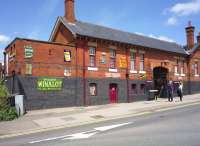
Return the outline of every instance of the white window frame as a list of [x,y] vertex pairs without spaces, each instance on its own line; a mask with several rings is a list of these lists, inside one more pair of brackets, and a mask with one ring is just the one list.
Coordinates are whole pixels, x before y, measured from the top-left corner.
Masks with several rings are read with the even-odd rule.
[[[140,67],[140,72],[145,72],[145,54],[144,53],[141,53],[139,54],[140,62],[139,63],[140,66],[139,66]],[[143,65],[141,66],[141,65]],[[142,57],[142,58],[141,58]],[[141,64],[142,63],[142,64]],[[142,66],[143,66],[143,67]],[[142,68],[141,68],[142,67]]]
[[[96,47],[89,47],[89,58],[90,56],[89,61],[89,66],[92,67],[96,67]],[[92,60],[92,56],[94,60],[92,61],[94,61],[92,65],[92,63],[91,58]]]
[[[110,48],[110,61],[109,68],[112,69],[116,69],[116,49],[114,49]],[[114,60],[114,67],[111,67],[111,59]]]

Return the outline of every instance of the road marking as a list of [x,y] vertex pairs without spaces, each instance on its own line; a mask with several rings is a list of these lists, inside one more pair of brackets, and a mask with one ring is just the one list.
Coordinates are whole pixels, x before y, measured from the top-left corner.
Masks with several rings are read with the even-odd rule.
[[132,124],[134,122],[128,122],[130,123],[126,123],[114,125],[107,126],[94,128],[95,130],[103,132],[104,131],[110,130],[115,128],[122,127],[123,126]]
[[71,140],[82,139],[86,139],[91,137],[94,136],[94,135],[99,133],[102,132],[116,128],[121,127],[123,126],[132,124],[134,122],[127,122],[129,123],[125,123],[113,125],[101,127],[94,128],[94,130],[92,130],[84,132],[74,134],[70,135],[65,135],[56,137],[48,138],[47,139],[32,141],[28,143],[31,144],[32,144],[44,142],[56,140],[60,139],[65,140]]
[[69,138],[65,138],[62,140],[70,140],[83,139],[87,139],[98,133],[99,132],[95,132],[87,134],[83,133],[79,133],[71,135],[70,136]]

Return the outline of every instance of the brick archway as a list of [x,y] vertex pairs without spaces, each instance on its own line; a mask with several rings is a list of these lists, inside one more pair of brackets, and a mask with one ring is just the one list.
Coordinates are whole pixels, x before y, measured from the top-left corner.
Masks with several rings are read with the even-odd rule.
[[156,67],[153,69],[153,73],[154,87],[155,89],[159,90],[159,93],[160,97],[167,97],[167,83],[169,79],[169,70],[167,68],[163,67],[159,66],[161,67]]

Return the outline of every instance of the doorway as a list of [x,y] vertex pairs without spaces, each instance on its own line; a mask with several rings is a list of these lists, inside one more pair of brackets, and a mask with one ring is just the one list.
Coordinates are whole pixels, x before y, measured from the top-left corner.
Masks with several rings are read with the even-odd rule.
[[159,96],[162,98],[166,98],[167,96],[167,88],[168,78],[169,72],[167,68],[161,67],[156,67],[155,69],[154,67],[153,74],[154,84],[154,88],[159,91]]
[[117,103],[118,99],[118,89],[117,84],[110,84],[109,89],[109,99],[110,103]]

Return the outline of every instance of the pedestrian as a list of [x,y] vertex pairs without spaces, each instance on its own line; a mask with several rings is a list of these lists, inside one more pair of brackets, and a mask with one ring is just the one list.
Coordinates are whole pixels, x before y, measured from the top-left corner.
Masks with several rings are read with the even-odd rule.
[[183,83],[180,81],[178,84],[178,86],[177,93],[180,98],[180,101],[182,101],[183,95]]
[[167,86],[168,96],[168,101],[171,102],[173,101],[173,82],[170,80]]

